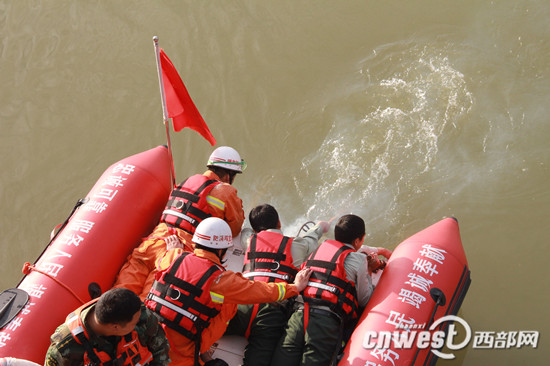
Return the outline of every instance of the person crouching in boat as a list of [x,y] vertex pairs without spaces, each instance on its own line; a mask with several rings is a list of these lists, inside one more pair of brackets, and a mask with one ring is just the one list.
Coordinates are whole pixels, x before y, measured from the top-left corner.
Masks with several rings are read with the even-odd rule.
[[[351,214],[342,216],[335,226],[334,232],[335,240],[325,240],[301,267],[310,268],[313,272],[306,288],[296,300],[295,311],[290,318],[274,353],[271,366],[289,365],[330,366],[335,359],[340,348],[345,326],[351,325],[358,316],[361,308],[365,307],[373,291],[372,280],[366,267],[367,259],[365,254],[357,252],[362,246],[365,235],[365,222],[359,217]],[[369,261],[369,266],[378,266],[378,261]]]
[[[253,208],[249,214],[249,221],[253,229],[243,229],[241,236],[242,247],[246,249],[243,276],[251,280],[274,283],[291,283],[302,264],[313,251],[318,247],[321,236],[328,231],[330,224],[323,220],[307,231],[303,236],[292,238],[283,235],[278,213],[274,207],[268,204],[263,204]],[[269,366],[275,348],[283,333],[290,309],[292,299],[277,302],[238,306],[237,313],[228,326],[226,335],[239,335],[247,337],[248,341],[244,354],[244,361],[242,365]]]
[[165,257],[159,262],[156,279],[145,302],[147,307],[155,311],[159,316],[170,343],[170,357],[174,366],[185,366],[198,365],[201,359],[205,365],[227,365],[223,360],[212,359],[207,351],[224,333],[228,323],[235,313],[239,304],[269,303],[286,299],[297,295],[307,284],[311,270],[302,270],[296,275],[295,284],[257,282],[248,280],[240,274],[224,269],[222,261],[228,248],[232,246],[232,234],[229,226],[225,221],[218,218],[211,217],[202,221],[198,226],[193,237],[195,248],[193,253],[182,253],[174,258],[173,252],[167,252]]
[[59,326],[51,337],[51,344],[47,352],[44,365],[49,366],[72,366],[105,365],[136,366],[140,365],[163,366],[169,364],[169,344],[162,327],[159,323],[155,314],[144,306],[139,297],[130,290],[124,288],[110,289],[99,297],[80,307],[67,316],[66,322]]
[[193,252],[192,237],[198,224],[204,219],[211,216],[221,218],[229,224],[233,236],[239,235],[244,219],[244,213],[241,199],[237,196],[237,191],[232,185],[236,175],[243,172],[246,165],[236,150],[230,147],[222,146],[214,150],[208,159],[207,166],[208,170],[204,173],[191,176],[173,190],[161,217],[160,222],[154,230],[131,254],[119,272],[114,287],[125,287],[135,292],[143,299],[147,296],[155,277],[157,260],[162,257],[167,250],[173,249],[179,252]]

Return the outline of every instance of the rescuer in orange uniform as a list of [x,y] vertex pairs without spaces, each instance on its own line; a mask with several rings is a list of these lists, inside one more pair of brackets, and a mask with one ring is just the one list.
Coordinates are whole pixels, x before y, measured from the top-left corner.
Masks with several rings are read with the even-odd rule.
[[286,299],[295,296],[304,289],[311,273],[309,269],[301,270],[295,277],[295,284],[256,282],[248,280],[239,273],[225,270],[221,263],[228,248],[232,246],[232,237],[230,228],[222,219],[212,217],[204,220],[199,224],[193,237],[195,248],[194,253],[183,253],[174,258],[173,251],[167,252],[166,256],[160,261],[156,279],[145,302],[147,307],[153,310],[160,316],[162,325],[170,342],[170,357],[174,366],[191,366],[198,363],[200,359],[208,365],[228,365],[219,359],[212,360],[207,352],[213,343],[223,335],[229,321],[236,312],[238,304],[268,303]]
[[244,219],[244,213],[241,199],[237,196],[237,191],[232,185],[236,175],[244,171],[246,164],[235,149],[223,145],[214,150],[210,156],[207,163],[208,170],[204,173],[191,176],[173,190],[161,217],[160,222],[151,234],[132,252],[118,274],[114,287],[124,287],[136,292],[143,300],[147,295],[155,277],[157,260],[163,256],[167,250],[174,249],[178,254],[184,251],[193,252],[192,238],[198,224],[204,219],[211,216],[220,218],[226,221],[230,227],[233,236],[239,235]]

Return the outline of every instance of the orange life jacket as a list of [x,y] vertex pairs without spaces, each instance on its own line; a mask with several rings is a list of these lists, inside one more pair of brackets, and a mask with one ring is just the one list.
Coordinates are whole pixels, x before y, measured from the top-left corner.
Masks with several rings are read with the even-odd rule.
[[255,234],[250,238],[250,242],[245,255],[243,271],[243,276],[255,281],[272,282],[281,282],[292,283],[299,269],[293,265],[293,260],[291,252],[291,247],[293,239],[276,232],[262,231],[259,233]]
[[161,218],[161,222],[180,228],[193,235],[196,228],[200,222],[206,218],[212,216],[207,202],[207,196],[214,187],[222,183],[217,180],[210,179],[202,174],[197,174],[187,178],[184,182],[173,189]]
[[358,304],[355,283],[347,279],[344,266],[344,261],[348,255],[355,250],[335,240],[327,240],[321,244],[302,266],[311,268],[313,271],[307,286],[302,293],[303,298],[306,303],[312,306],[328,306],[331,310],[345,319],[351,319],[357,317]]
[[184,252],[164,271],[158,272],[154,283],[145,301],[145,305],[160,315],[161,322],[193,341],[199,341],[203,330],[208,327],[212,318],[219,314],[224,300],[217,301],[213,300],[210,290],[213,280],[219,276],[224,269],[207,259],[199,257],[192,253]]
[[105,351],[98,351],[92,347],[88,334],[81,317],[82,310],[94,304],[99,299],[97,298],[80,307],[66,317],[66,323],[73,337],[78,343],[83,345],[86,350],[84,357],[84,366],[91,365],[97,366],[101,365],[108,366],[138,366],[145,365],[151,361],[153,356],[149,349],[141,344],[137,332],[134,330],[130,333],[122,337],[117,346],[117,352],[114,358]]

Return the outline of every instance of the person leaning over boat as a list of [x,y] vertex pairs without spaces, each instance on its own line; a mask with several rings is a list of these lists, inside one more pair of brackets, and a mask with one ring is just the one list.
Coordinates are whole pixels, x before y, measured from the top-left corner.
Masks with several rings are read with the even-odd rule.
[[204,218],[212,216],[221,218],[229,224],[233,236],[239,235],[244,219],[244,213],[241,199],[237,196],[237,191],[232,185],[236,175],[243,172],[246,165],[236,150],[230,147],[222,146],[214,150],[208,159],[207,166],[208,170],[204,173],[191,176],[173,190],[161,217],[160,222],[154,230],[131,254],[119,272],[114,287],[125,287],[135,292],[144,300],[154,280],[156,271],[155,266],[157,260],[162,257],[167,250],[173,249],[178,252],[193,251],[192,236],[197,226]]
[[167,365],[170,361],[169,356],[169,344],[164,331],[155,314],[145,307],[138,296],[130,290],[124,288],[110,289],[98,298],[80,307],[66,317],[66,321],[56,329],[55,333],[51,337],[51,343],[47,352],[44,365],[49,366],[72,366],[103,365],[136,366],[140,365],[159,366]]
[[307,269],[301,271],[296,275],[295,284],[257,282],[248,280],[240,274],[224,269],[221,263],[228,248],[232,246],[232,236],[228,223],[218,218],[211,217],[204,220],[199,224],[193,237],[195,248],[193,253],[182,253],[174,257],[174,252],[170,251],[161,259],[155,281],[145,302],[147,306],[158,314],[171,346],[170,357],[174,366],[189,366],[198,364],[200,359],[207,365],[227,365],[223,360],[212,359],[208,351],[212,344],[224,334],[227,324],[236,312],[238,304],[248,304],[280,301],[295,296],[305,288],[311,271]]
[[[367,267],[367,255],[357,252],[363,244],[365,233],[365,225],[363,220],[355,215],[344,215],[338,221],[334,230],[335,240],[325,240],[301,267],[310,268],[313,272],[307,286],[298,298],[295,306],[296,310],[291,316],[272,358],[271,366],[306,366],[318,366],[331,365],[340,349],[344,328],[357,318],[361,308],[365,307],[373,291],[373,287]],[[368,262],[368,266],[375,270],[379,263],[374,259]]]
[[[292,238],[283,235],[278,213],[274,207],[268,204],[263,204],[255,207],[249,212],[249,221],[253,229],[243,229],[241,236],[242,247],[246,249],[243,276],[255,281],[291,283],[302,264],[307,258],[319,245],[318,241],[324,233],[328,231],[330,224],[325,221],[321,221],[310,229],[301,237]],[[243,365],[253,365],[258,366],[269,365],[274,350],[283,332],[288,316],[290,299],[284,301],[260,304],[238,305],[238,311],[227,327],[226,335],[240,335],[248,338],[248,344],[245,350]]]

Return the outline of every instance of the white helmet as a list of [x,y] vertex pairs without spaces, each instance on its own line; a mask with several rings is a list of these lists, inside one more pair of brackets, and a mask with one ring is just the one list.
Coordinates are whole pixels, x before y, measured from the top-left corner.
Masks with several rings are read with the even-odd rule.
[[207,167],[216,166],[239,173],[242,173],[246,167],[246,163],[241,158],[238,152],[233,148],[226,146],[222,146],[215,149],[210,156],[207,163]]
[[232,246],[232,233],[228,224],[222,219],[215,217],[209,217],[200,222],[195,231],[192,241],[197,244],[210,248],[219,249],[224,249]]

